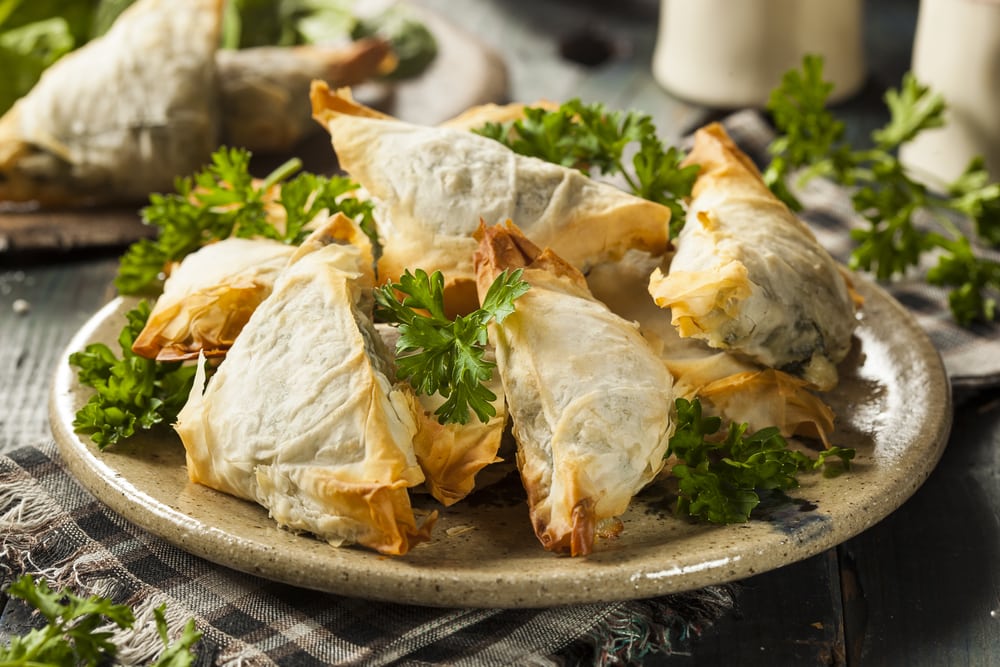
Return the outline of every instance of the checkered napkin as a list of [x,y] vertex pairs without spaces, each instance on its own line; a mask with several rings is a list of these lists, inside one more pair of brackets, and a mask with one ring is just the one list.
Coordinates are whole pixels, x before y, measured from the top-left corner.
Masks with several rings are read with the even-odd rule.
[[116,639],[122,664],[148,664],[163,648],[151,621],[153,608],[166,603],[168,624],[174,634],[193,616],[203,635],[197,647],[199,665],[462,665],[630,664],[652,652],[669,653],[681,647],[733,607],[734,587],[720,586],[649,600],[522,610],[482,609],[442,609],[367,601],[295,588],[219,567],[187,553],[143,531],[111,511],[80,487],[62,466],[52,444],[37,448],[22,448],[0,458],[0,589],[25,572],[46,578],[52,588],[68,586],[80,594],[99,594],[135,609],[137,634],[121,633]]
[[[942,356],[957,401],[983,389],[1000,386],[1000,323],[978,324],[968,328],[957,325],[951,318],[945,290],[927,284],[919,275],[881,285],[912,313]],[[812,227],[819,240],[836,259],[846,263],[853,247],[849,234],[851,228],[868,225],[854,210],[849,192],[829,181],[814,179],[796,194],[805,208],[799,215]],[[734,141],[760,165],[766,165],[770,160],[766,147],[776,135],[760,112],[747,110],[732,114],[722,121]],[[1000,262],[1000,251],[978,248],[985,255]]]

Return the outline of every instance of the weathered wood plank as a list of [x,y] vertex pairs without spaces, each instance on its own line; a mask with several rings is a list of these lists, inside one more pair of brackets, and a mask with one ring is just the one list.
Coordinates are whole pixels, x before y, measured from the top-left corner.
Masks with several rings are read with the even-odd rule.
[[151,236],[154,230],[143,225],[138,214],[139,206],[95,209],[83,212],[72,210],[38,210],[27,212],[0,212],[0,256],[30,250],[42,250],[55,251],[88,246],[120,246],[141,238]]
[[0,270],[0,407],[0,452],[50,439],[47,414],[47,397],[52,374],[70,338],[95,311],[113,295],[111,284],[117,265],[117,257],[111,254],[69,263]]
[[845,658],[838,562],[835,551],[829,550],[816,556],[780,569],[755,576],[741,582],[736,612],[724,617],[691,645],[689,654],[651,658],[643,664],[668,665],[672,667],[728,665],[845,665]]
[[847,643],[850,648],[849,665],[996,665],[1000,652],[1000,401],[993,392],[992,398],[984,398],[957,411],[956,426],[940,465],[912,498],[885,520],[842,546],[857,582],[854,604],[847,604]]

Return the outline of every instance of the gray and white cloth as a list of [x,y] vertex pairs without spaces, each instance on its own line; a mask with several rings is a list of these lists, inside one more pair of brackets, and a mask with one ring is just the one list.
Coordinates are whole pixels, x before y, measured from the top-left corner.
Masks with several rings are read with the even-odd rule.
[[[25,572],[45,577],[53,587],[69,586],[81,594],[100,594],[136,608],[139,632],[120,637],[121,661],[137,665],[149,661],[160,649],[159,639],[150,630],[151,609],[166,602],[171,629],[178,631],[186,618],[193,618],[204,635],[197,647],[199,665],[438,665],[626,664],[639,661],[645,654],[674,652],[735,607],[739,585],[721,585],[655,599],[539,609],[444,609],[368,601],[295,588],[244,574],[201,560],[131,524],[96,500],[69,475],[51,443],[41,447],[25,447],[0,458],[0,589]],[[888,291],[912,311],[943,357],[957,397],[1000,384],[1000,328],[995,324],[963,329],[950,320],[945,292],[916,279],[887,284]],[[847,192],[827,182],[815,181],[801,196],[807,208],[803,215],[832,254],[843,262],[852,250],[848,230],[859,223]],[[754,111],[730,115],[724,122],[732,136],[760,165],[767,161],[766,147],[773,135],[764,118]]]
[[53,445],[23,448],[0,458],[0,589],[25,572],[47,579],[53,589],[68,586],[78,594],[103,596],[134,608],[139,633],[118,633],[119,657],[123,664],[148,664],[163,647],[152,628],[152,609],[166,603],[168,625],[176,633],[190,617],[204,635],[197,645],[198,665],[243,666],[270,665],[476,665],[631,664],[651,652],[668,653],[681,647],[734,606],[734,586],[724,585],[647,600],[566,606],[543,609],[447,609],[377,602],[300,589],[237,572],[196,557],[148,533],[115,514],[75,482],[62,465]]

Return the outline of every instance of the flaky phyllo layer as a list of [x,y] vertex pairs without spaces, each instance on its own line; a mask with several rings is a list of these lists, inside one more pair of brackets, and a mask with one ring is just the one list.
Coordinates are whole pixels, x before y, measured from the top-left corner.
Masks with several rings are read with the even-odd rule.
[[200,353],[210,357],[224,356],[257,306],[270,294],[277,277],[296,249],[286,244],[266,239],[229,238],[203,247],[187,256],[173,268],[143,330],[133,345],[133,350],[143,356],[164,361],[172,361],[197,358]]
[[511,225],[485,228],[476,260],[480,290],[483,294],[495,277],[505,269],[524,268],[523,278],[532,286],[516,303],[516,311],[499,325],[491,325],[491,335],[518,446],[517,459],[536,535],[546,549],[578,555],[591,552],[598,522],[623,514],[634,494],[657,475],[664,463],[664,456],[673,427],[671,418],[672,378],[633,323],[620,318],[590,294],[582,274],[549,250],[541,251]]
[[[36,202],[43,206],[76,206],[102,202],[143,202],[151,192],[168,191],[176,177],[197,171],[220,144],[243,147],[254,152],[285,153],[293,150],[305,135],[317,129],[307,99],[311,80],[319,78],[342,85],[357,84],[396,66],[388,41],[373,37],[342,45],[220,49],[224,0],[137,0],[118,16],[109,30],[51,64],[34,87],[0,117],[0,201]],[[15,74],[3,70],[3,81]]]
[[696,338],[682,338],[672,325],[670,312],[657,306],[645,291],[649,275],[665,259],[642,253],[630,253],[623,260],[601,264],[588,273],[587,280],[592,293],[623,318],[638,323],[641,332],[670,371],[674,379],[673,391],[676,397],[700,400],[706,413],[717,415],[728,421],[747,424],[752,431],[775,425],[785,437],[800,436],[819,439],[827,444],[834,428],[834,414],[806,381],[782,371],[765,367],[740,355],[712,348]]
[[719,124],[712,124],[696,132],[694,148],[685,161],[701,167],[688,210],[688,219],[676,242],[676,251],[667,271],[654,271],[648,289],[658,305],[671,311],[673,323],[681,336],[701,339],[714,348],[736,352],[767,366],[792,372],[824,391],[837,385],[836,365],[847,355],[856,323],[851,290],[842,271],[802,221],[771,193],[751,160],[736,147]]
[[217,146],[219,123],[217,75],[213,59],[219,43],[222,0],[142,0],[124,11],[107,32],[66,56],[47,69],[36,86],[0,119],[0,200],[37,201],[44,205],[74,205],[95,200],[141,201],[172,183],[176,176],[194,172]]
[[332,216],[321,215],[309,223],[315,232],[298,247],[268,239],[232,237],[203,246],[170,267],[163,292],[157,300],[145,325],[133,345],[133,352],[160,361],[174,361],[197,358],[201,354],[210,357],[223,357],[258,305],[270,295],[278,275],[290,262],[328,243],[353,244],[361,254],[362,285],[370,287],[374,280],[371,242],[354,222],[340,212]]
[[[424,485],[428,493],[445,506],[450,506],[468,496],[476,488],[478,474],[489,465],[503,461],[498,455],[508,420],[506,403],[499,377],[495,374],[485,384],[496,397],[491,403],[496,413],[484,423],[473,416],[465,423],[440,423],[435,411],[447,400],[439,394],[418,394],[418,426],[413,445],[417,460],[425,476]],[[376,328],[391,349],[400,336],[397,328],[379,323]]]
[[473,236],[480,218],[490,221],[512,219],[535,243],[552,249],[572,265],[582,269],[598,261],[620,256],[631,247],[662,252],[668,245],[670,211],[666,207],[593,180],[578,171],[514,153],[500,143],[456,127],[426,127],[398,121],[355,103],[346,90],[334,92],[317,83],[312,92],[314,116],[329,130],[340,165],[369,192],[379,209],[377,219],[383,250],[378,267],[381,280],[395,280],[407,269],[442,270],[446,279],[446,299],[455,313],[476,308],[475,277],[472,256],[477,244]]
[[260,304],[207,385],[203,366],[175,427],[185,446],[190,479],[224,492],[262,504],[281,527],[312,533],[334,544],[355,543],[389,554],[405,554],[415,543],[428,538],[434,515],[419,524],[414,515],[407,490],[425,479],[413,451],[417,412],[415,397],[407,385],[393,383],[391,360],[367,313],[358,306],[367,298],[364,254],[357,246],[317,243],[281,273],[270,296]]

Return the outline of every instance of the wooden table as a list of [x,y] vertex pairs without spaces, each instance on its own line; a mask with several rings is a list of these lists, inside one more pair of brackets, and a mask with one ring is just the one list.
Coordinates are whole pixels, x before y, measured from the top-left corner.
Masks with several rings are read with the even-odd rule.
[[[738,610],[707,631],[687,655],[650,659],[649,664],[692,665],[1000,665],[1000,391],[992,390],[958,406],[951,439],[940,465],[913,497],[885,520],[855,538],[810,559],[743,581]],[[638,108],[652,114],[665,139],[671,140],[723,111],[696,107],[670,97],[652,80],[648,67],[655,38],[656,0],[570,2],[551,0],[419,0],[493,47],[508,64],[510,98],[520,100],[581,98],[619,108]],[[0,452],[48,440],[46,398],[51,374],[70,335],[114,293],[111,284],[120,247],[28,255],[0,253]],[[914,0],[870,2],[865,31],[871,77],[863,91],[837,108],[855,138],[884,121],[880,97],[886,86],[896,85],[908,65],[917,8]],[[612,57],[605,64],[591,68],[565,60],[559,46],[596,39],[612,46]]]

